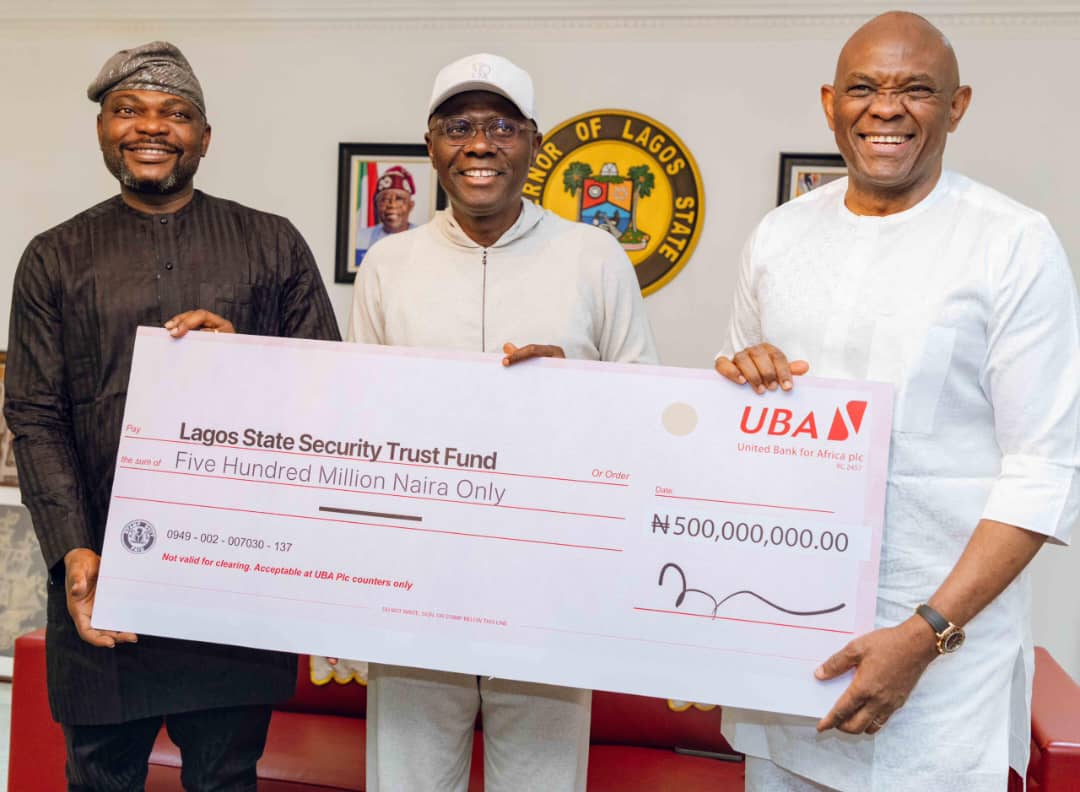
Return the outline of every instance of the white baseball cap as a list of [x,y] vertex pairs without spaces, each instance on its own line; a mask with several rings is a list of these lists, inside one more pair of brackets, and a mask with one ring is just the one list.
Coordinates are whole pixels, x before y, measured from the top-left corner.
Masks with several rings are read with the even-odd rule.
[[507,59],[500,56],[484,53],[468,55],[444,67],[436,76],[428,111],[429,118],[441,104],[452,96],[469,91],[487,91],[500,95],[514,104],[525,118],[534,120],[534,93],[532,79],[528,73]]

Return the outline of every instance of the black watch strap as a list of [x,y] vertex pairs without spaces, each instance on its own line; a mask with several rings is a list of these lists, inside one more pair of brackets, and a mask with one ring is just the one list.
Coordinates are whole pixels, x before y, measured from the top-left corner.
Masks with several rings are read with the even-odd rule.
[[938,612],[926,604],[919,604],[915,610],[915,612],[927,621],[937,635],[940,636],[950,627],[950,622]]

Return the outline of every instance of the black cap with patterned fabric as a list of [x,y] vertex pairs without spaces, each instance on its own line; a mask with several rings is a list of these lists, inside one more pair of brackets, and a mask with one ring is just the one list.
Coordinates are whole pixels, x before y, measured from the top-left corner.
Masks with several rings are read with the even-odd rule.
[[189,63],[177,47],[169,42],[155,41],[131,49],[119,51],[108,59],[95,79],[87,89],[88,99],[100,103],[108,93],[118,90],[146,90],[163,92],[179,96],[194,104],[205,117],[205,103],[201,87]]

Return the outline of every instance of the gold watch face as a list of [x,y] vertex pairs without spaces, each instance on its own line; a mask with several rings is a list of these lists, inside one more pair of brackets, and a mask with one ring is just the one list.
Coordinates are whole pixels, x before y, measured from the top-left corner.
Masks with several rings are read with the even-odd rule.
[[943,633],[939,639],[939,644],[940,650],[944,653],[948,653],[956,651],[964,643],[965,637],[964,631],[961,628],[951,624],[950,627]]

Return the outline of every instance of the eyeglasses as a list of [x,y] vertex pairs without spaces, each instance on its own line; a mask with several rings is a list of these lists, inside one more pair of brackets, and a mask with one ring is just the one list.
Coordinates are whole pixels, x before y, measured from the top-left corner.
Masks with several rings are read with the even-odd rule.
[[474,138],[478,130],[483,130],[487,139],[497,146],[507,147],[513,144],[523,132],[531,130],[532,124],[501,117],[495,117],[482,121],[475,121],[463,116],[452,116],[434,120],[431,125],[432,130],[442,134],[451,145],[461,146]]

